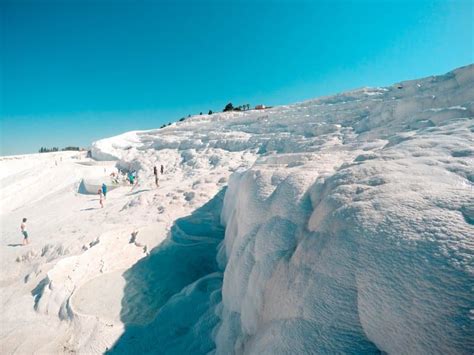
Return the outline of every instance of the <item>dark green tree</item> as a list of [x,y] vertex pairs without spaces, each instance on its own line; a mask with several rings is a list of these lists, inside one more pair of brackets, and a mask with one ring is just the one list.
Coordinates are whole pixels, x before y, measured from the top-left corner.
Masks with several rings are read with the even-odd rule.
[[232,104],[233,103],[228,103],[225,107],[223,111],[223,112],[232,111],[234,110],[234,108]]

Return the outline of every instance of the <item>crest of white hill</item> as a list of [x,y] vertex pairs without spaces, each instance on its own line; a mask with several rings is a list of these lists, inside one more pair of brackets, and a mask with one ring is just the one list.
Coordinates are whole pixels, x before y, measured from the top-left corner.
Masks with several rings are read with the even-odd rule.
[[[158,130],[131,132],[95,142],[91,151],[96,159],[115,159],[120,167],[137,170],[141,179],[152,179],[151,168],[157,162],[165,162],[167,172],[178,172],[183,186],[220,167],[232,171],[222,203],[215,203],[205,213],[220,213],[220,218],[207,218],[207,232],[195,232],[200,219],[194,220],[194,228],[181,226],[179,243],[190,238],[217,238],[220,223],[225,229],[225,235],[216,252],[214,241],[206,248],[193,250],[217,261],[217,266],[181,284],[156,310],[156,317],[145,326],[130,326],[112,351],[123,352],[167,349],[168,353],[214,352],[218,354],[359,353],[474,353],[473,255],[474,251],[474,147],[474,66],[467,66],[444,75],[405,82],[388,88],[367,88],[292,105],[268,109],[197,116]],[[173,266],[184,262],[176,250],[176,260],[167,265],[167,272],[173,274]],[[218,194],[219,185],[206,186],[208,195]],[[176,277],[193,271],[180,269]],[[186,196],[191,200],[200,188]]]

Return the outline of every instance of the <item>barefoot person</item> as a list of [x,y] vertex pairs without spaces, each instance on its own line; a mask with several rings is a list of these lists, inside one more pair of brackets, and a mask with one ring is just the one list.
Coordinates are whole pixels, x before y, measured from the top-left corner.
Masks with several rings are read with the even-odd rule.
[[157,187],[159,186],[158,171],[156,166],[154,166],[153,172],[154,170],[155,183]]
[[134,172],[129,172],[128,175],[128,179],[130,183],[130,185],[134,185],[135,177],[133,173]]
[[106,199],[107,191],[107,187],[105,183],[103,183],[101,187],[104,197],[104,199]]
[[102,209],[104,206],[104,195],[101,188],[98,189],[99,198],[99,202],[101,206]]
[[26,230],[26,226],[27,218],[23,218],[21,225],[21,233],[23,234],[24,238],[22,242],[22,245],[26,245],[29,244],[28,238],[28,234]]

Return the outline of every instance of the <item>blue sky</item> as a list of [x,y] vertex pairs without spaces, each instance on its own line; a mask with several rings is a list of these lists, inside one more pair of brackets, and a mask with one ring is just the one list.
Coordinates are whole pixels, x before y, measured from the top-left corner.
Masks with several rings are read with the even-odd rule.
[[442,73],[474,62],[474,18],[472,1],[376,0],[344,1],[197,1],[84,1],[0,0],[1,27],[0,58],[0,103],[1,155],[34,152],[43,146],[89,145],[91,141],[130,130],[155,128],[189,114],[221,110],[229,100],[236,104],[286,104],[363,86],[388,85],[398,81]]

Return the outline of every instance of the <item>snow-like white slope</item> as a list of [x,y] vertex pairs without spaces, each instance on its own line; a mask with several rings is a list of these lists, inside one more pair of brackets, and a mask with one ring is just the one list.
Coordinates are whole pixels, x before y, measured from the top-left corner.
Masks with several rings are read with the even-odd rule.
[[[474,122],[474,66],[467,66],[441,76],[415,80],[384,88],[366,88],[297,104],[260,111],[236,112],[197,116],[159,130],[130,132],[95,142],[92,152],[95,159],[112,161],[119,169],[138,170],[138,186],[112,190],[103,210],[83,211],[86,201],[71,188],[69,193],[54,190],[47,194],[52,212],[69,216],[51,224],[51,228],[68,226],[91,240],[82,251],[84,241],[67,229],[61,237],[54,237],[56,250],[67,239],[68,253],[50,261],[18,252],[23,263],[8,275],[2,271],[2,291],[8,301],[2,301],[3,317],[13,330],[0,333],[0,342],[7,353],[36,350],[55,352],[72,350],[81,353],[196,353],[236,354],[341,353],[474,353],[474,224]],[[22,197],[22,190],[10,188],[2,182],[2,204],[4,190],[22,198],[16,209],[2,209],[2,242],[6,231],[13,229],[25,213],[43,219],[41,192],[31,204]],[[54,328],[54,338],[42,337],[25,345],[16,339],[37,319]],[[22,172],[14,167],[15,185],[37,175],[33,167]],[[152,168],[163,163],[166,169],[155,189]],[[24,308],[35,309],[22,318],[12,314]],[[129,244],[131,232],[138,230],[138,241]],[[2,250],[12,263],[12,250]],[[47,186],[44,176],[37,176],[42,186]],[[30,275],[26,283],[18,281],[25,274]]]
[[[225,198],[221,220],[227,231],[219,258],[223,271],[222,304],[218,309],[220,320],[215,332],[216,352],[224,354],[234,353],[375,352],[381,350],[393,353],[472,352],[474,335],[472,315],[474,303],[472,292],[473,281],[472,258],[474,230],[472,225],[473,191],[473,124],[474,81],[473,66],[442,76],[402,83],[403,88],[365,89],[295,105],[259,112],[221,114],[194,118],[159,131],[135,132],[132,140],[140,139],[140,145],[129,144],[138,152],[156,150],[158,154],[170,150],[181,155],[181,165],[190,164],[195,169],[212,167],[213,157],[231,156],[241,152],[255,152],[258,159],[251,169],[233,174]],[[123,157],[123,150],[111,149],[105,140],[95,143],[96,150]]]

